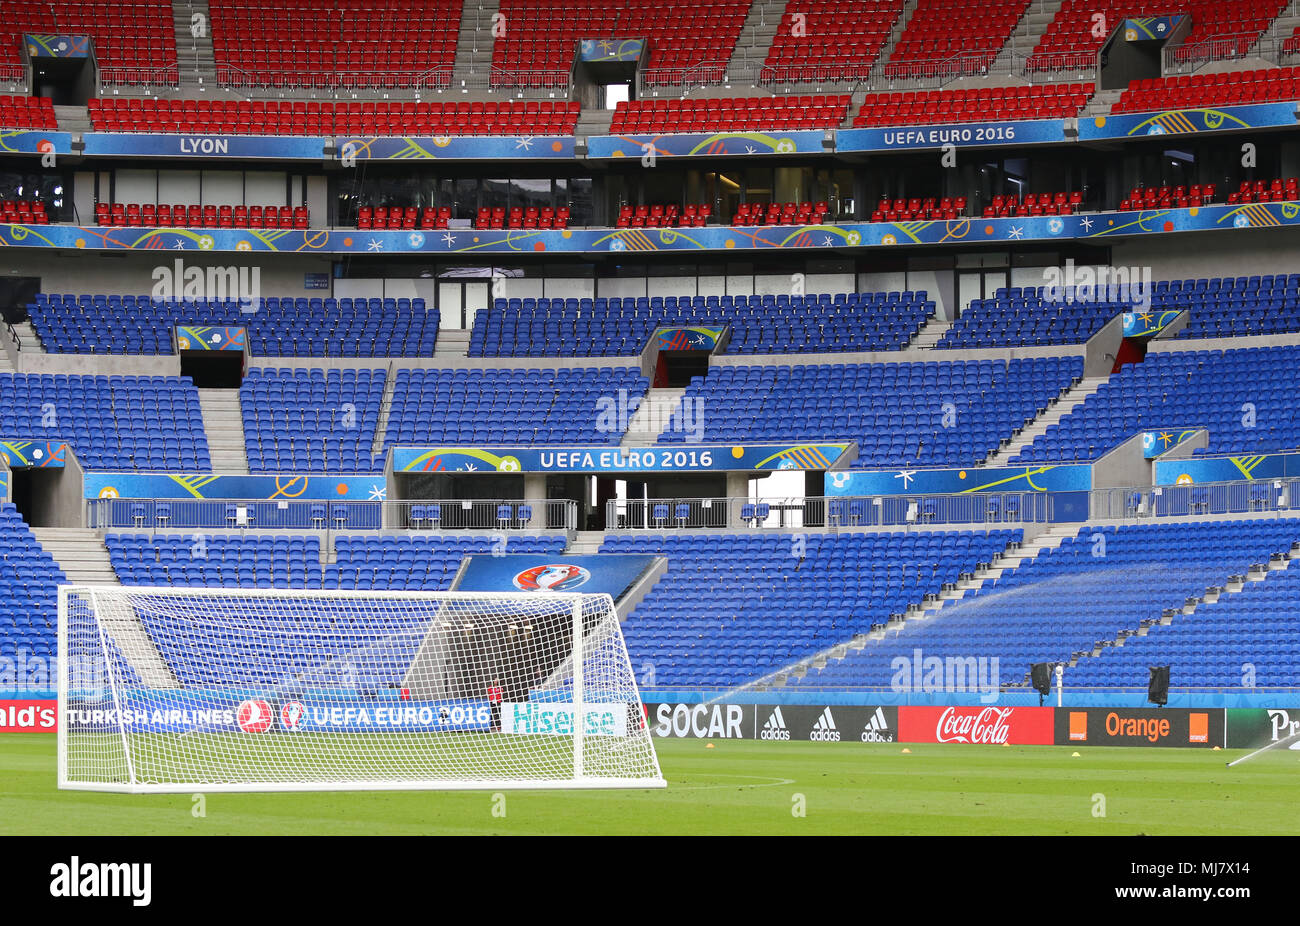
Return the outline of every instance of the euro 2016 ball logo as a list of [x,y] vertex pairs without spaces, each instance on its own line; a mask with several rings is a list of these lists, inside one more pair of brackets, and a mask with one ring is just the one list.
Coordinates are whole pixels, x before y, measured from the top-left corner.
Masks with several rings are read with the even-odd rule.
[[237,723],[241,730],[250,733],[264,733],[270,729],[274,721],[274,713],[271,707],[265,700],[245,700],[239,704],[236,716]]
[[568,564],[548,564],[530,568],[517,574],[513,581],[516,588],[526,591],[571,591],[587,583],[592,576],[586,568]]
[[306,709],[302,702],[295,700],[284,703],[280,712],[281,724],[285,730],[297,730],[306,715]]

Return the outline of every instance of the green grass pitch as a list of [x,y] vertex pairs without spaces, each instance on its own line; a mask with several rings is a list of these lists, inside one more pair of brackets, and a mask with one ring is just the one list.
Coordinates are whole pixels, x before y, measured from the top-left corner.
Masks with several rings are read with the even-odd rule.
[[201,818],[192,795],[126,795],[56,790],[55,738],[47,734],[1,734],[0,739],[0,835],[233,834],[892,834],[1255,835],[1300,833],[1300,806],[1294,799],[1300,776],[1300,753],[1277,749],[1229,770],[1224,764],[1245,752],[1154,748],[992,747],[940,745],[781,743],[681,740],[655,741],[668,786],[662,791],[505,792],[504,805],[489,792],[214,793],[206,795]]

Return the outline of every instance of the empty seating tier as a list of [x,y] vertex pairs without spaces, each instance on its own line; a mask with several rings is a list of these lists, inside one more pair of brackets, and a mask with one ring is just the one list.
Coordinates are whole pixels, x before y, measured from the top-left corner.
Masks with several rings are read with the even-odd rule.
[[233,301],[153,301],[149,295],[80,295],[40,293],[27,308],[43,348],[50,353],[94,353],[173,354],[173,329],[178,325],[238,326],[246,328],[250,351],[256,356],[412,357],[433,355],[441,313],[426,309],[424,299],[334,298],[321,299],[269,297],[248,308]]
[[197,392],[189,376],[104,376],[52,374],[0,374],[0,435],[11,438],[69,442],[83,468],[97,470],[206,472],[212,469]]
[[[914,464],[933,466],[968,466],[975,465],[1083,374],[1082,357],[912,363],[842,364],[749,367],[723,366],[711,368],[706,377],[694,377],[685,395],[704,404],[704,443],[772,440],[857,440],[859,448],[856,467]],[[660,443],[681,442],[684,435],[674,431],[661,436]]]
[[470,356],[638,356],[656,328],[678,326],[731,326],[727,353],[782,353],[884,350],[898,350],[906,345],[935,310],[923,291],[799,296],[738,296],[569,299],[525,299],[497,300],[492,309],[476,312],[469,348]]

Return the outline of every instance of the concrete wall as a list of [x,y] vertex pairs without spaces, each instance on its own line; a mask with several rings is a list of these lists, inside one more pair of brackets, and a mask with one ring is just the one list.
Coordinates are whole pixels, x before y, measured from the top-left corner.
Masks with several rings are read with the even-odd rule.
[[41,291],[48,293],[149,295],[154,285],[153,270],[160,266],[170,267],[177,258],[182,258],[186,267],[256,267],[260,269],[261,290],[264,296],[293,297],[329,297],[329,291],[305,289],[304,273],[331,273],[332,261],[326,258],[277,253],[263,256],[235,254],[203,255],[192,252],[101,253],[95,252],[72,254],[60,252],[10,248],[0,251],[0,274],[41,277]]
[[1112,247],[1112,265],[1151,267],[1152,280],[1192,279],[1219,276],[1247,276],[1297,272],[1295,256],[1300,249],[1300,228],[1278,227],[1247,234],[1234,231],[1189,233],[1166,236],[1148,236],[1117,243]]
[[1093,487],[1097,489],[1115,487],[1146,486],[1151,484],[1153,467],[1150,461],[1143,457],[1141,434],[1134,436],[1100,458],[1093,464]]

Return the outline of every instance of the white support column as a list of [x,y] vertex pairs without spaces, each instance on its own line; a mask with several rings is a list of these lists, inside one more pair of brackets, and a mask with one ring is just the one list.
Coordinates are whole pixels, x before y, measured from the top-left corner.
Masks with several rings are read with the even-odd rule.
[[584,692],[583,663],[583,599],[577,596],[573,600],[573,642],[572,646],[573,676],[574,770],[574,779],[583,779],[583,734],[585,723],[585,713],[583,709]]

